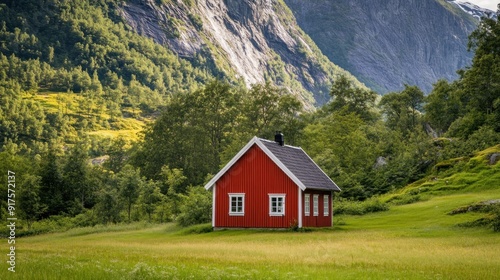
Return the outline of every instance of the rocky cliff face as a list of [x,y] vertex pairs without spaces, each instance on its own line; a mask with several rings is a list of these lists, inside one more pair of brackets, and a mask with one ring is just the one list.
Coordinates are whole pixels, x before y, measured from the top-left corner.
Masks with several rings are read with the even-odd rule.
[[295,16],[299,25],[316,43],[323,52],[331,61],[349,71],[368,86],[380,93],[401,90],[404,84],[417,85],[428,93],[432,88],[432,84],[442,78],[453,80],[457,78],[456,71],[469,65],[473,54],[467,51],[468,35],[476,28],[477,20],[455,5],[439,0],[373,0],[369,1],[357,0],[317,0],[313,1],[293,0],[285,0]]
[[297,25],[293,15],[282,1],[260,0],[224,0],[172,1],[135,0],[124,3],[120,11],[128,24],[139,33],[152,38],[158,43],[168,46],[180,56],[190,59],[195,64],[209,65],[216,75],[243,80],[246,85],[263,82],[267,80],[289,89],[303,100],[305,104],[322,104],[328,100],[328,92],[334,78],[340,74],[344,74],[361,86],[352,75],[330,62],[321,52],[314,43]]

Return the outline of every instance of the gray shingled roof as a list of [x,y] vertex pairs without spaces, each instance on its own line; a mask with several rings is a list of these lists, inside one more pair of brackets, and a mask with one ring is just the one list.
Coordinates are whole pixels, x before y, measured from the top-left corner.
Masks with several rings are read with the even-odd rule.
[[284,166],[288,169],[309,189],[340,191],[340,189],[320,168],[300,147],[295,147],[287,145],[281,146],[276,142],[263,139],[259,139],[261,143],[275,155]]

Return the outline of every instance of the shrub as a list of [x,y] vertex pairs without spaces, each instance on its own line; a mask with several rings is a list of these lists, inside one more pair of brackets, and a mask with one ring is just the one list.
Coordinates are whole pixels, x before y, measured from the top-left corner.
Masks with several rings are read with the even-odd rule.
[[336,214],[362,215],[369,213],[384,211],[388,210],[389,206],[386,203],[382,202],[377,198],[370,198],[370,199],[363,201],[337,200],[334,204],[333,208],[333,212]]
[[202,187],[190,187],[186,196],[182,196],[182,200],[180,208],[180,212],[181,212],[177,218],[177,223],[181,226],[188,226],[197,224],[206,223],[211,221],[212,205],[211,198],[211,194]]
[[197,234],[208,233],[213,231],[212,225],[209,223],[207,224],[202,224],[191,226],[182,231],[181,230],[181,234]]
[[497,205],[494,210],[493,213],[494,215],[492,223],[493,229],[496,232],[500,232],[500,205]]

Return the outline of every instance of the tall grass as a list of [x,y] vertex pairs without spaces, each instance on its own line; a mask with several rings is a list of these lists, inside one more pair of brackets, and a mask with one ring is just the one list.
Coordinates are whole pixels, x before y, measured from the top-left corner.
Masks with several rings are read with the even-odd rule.
[[0,273],[0,279],[233,279],[237,278],[254,279],[425,279],[495,279],[500,272],[500,235],[484,229],[461,229],[452,225],[470,218],[476,214],[449,216],[448,211],[474,198],[464,195],[457,195],[452,197],[431,199],[427,201],[401,206],[394,206],[388,211],[362,216],[343,216],[344,225],[331,229],[301,232],[252,230],[204,232],[210,226],[204,225],[184,229],[172,224],[143,229],[138,225],[127,229],[122,226],[102,231],[85,229],[18,239],[18,263],[15,275],[7,271],[5,263]]

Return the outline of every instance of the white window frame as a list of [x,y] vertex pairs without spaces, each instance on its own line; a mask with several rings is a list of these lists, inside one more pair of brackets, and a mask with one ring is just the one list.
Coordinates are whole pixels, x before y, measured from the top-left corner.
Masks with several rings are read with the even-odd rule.
[[310,194],[305,194],[304,197],[304,215],[306,216],[310,216]]
[[319,214],[319,196],[318,194],[314,194],[313,197],[313,216],[318,216]]
[[[245,194],[243,193],[229,193],[229,215],[232,216],[244,216],[245,210]],[[233,198],[241,198],[242,205],[241,206],[241,212],[235,211],[231,211],[233,210],[232,207]],[[238,208],[238,205],[236,205],[236,208]]]
[[[268,194],[269,198],[269,215],[272,216],[284,216],[285,214],[286,198],[286,194]],[[272,201],[274,199],[278,199],[281,198],[282,200],[281,211],[271,211],[273,210]]]
[[323,197],[323,216],[328,217],[329,215],[329,195],[326,195],[326,193]]

